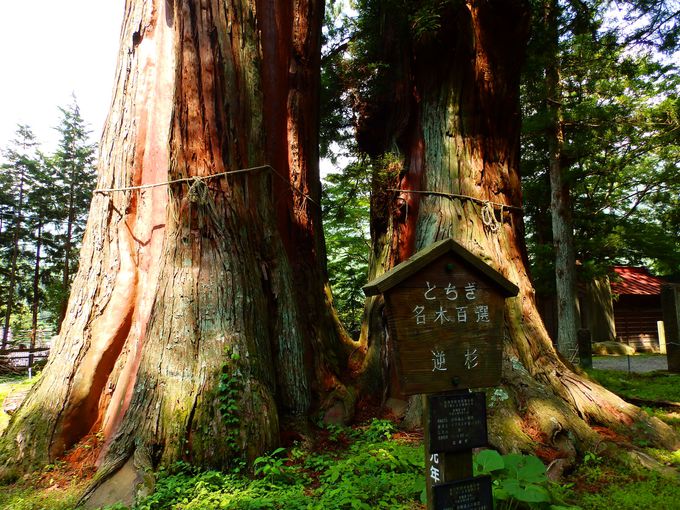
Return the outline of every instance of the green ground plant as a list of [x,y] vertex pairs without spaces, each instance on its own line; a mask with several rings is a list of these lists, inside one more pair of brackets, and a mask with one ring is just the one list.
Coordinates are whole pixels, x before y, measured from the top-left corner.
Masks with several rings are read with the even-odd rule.
[[571,484],[568,494],[572,501],[585,510],[601,510],[605,509],[634,510],[652,508],[656,510],[674,510],[678,508],[678,494],[680,494],[680,479],[676,476],[669,477],[643,468],[623,459],[607,459],[597,458],[596,460],[585,462],[573,473],[569,480]]
[[[325,425],[322,430],[324,448],[318,451],[309,451],[298,445],[288,449],[279,448],[254,461],[254,480],[240,473],[200,472],[185,464],[176,465],[170,470],[160,472],[155,492],[135,506],[133,510],[203,510],[219,508],[238,510],[263,509],[295,509],[318,510],[350,509],[354,510],[423,508],[425,500],[424,452],[420,441],[406,441],[397,437],[393,422],[375,419],[366,425],[354,427]],[[494,495],[499,509],[542,509],[559,510],[573,507],[563,505],[564,488],[548,481],[545,467],[537,457],[514,454],[503,456],[491,449],[476,454],[475,466],[478,473],[491,475],[494,479]],[[106,510],[117,510],[123,507],[110,507]]]
[[493,494],[496,510],[509,510],[521,508],[558,510],[576,509],[579,507],[569,506],[564,502],[564,489],[559,485],[548,480],[545,464],[538,457],[530,455],[511,454],[503,455],[494,450],[484,450],[475,455],[473,466],[475,475],[490,475],[493,479]]
[[175,510],[252,509],[301,509],[316,510],[339,509],[371,509],[378,508],[401,509],[418,508],[424,491],[424,466],[422,444],[386,439],[394,431],[392,423],[376,419],[367,426],[357,428],[327,426],[328,451],[311,452],[297,446],[287,450],[279,448],[254,461],[254,480],[239,473],[226,473],[214,471],[199,472],[184,464],[160,472],[155,492],[135,506],[135,510],[171,509]]

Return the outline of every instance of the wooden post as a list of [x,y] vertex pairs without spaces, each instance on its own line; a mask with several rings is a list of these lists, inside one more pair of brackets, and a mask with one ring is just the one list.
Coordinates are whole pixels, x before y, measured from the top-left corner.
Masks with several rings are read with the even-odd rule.
[[661,296],[662,304],[664,328],[665,332],[668,367],[669,372],[680,373],[680,285],[676,284],[665,284],[662,288]]
[[481,392],[457,391],[438,395],[425,396],[424,409],[425,453],[427,498],[429,510],[439,510],[447,508],[473,508],[479,510],[491,510],[491,483],[481,477],[473,478],[473,469],[472,454],[474,448],[488,445],[485,394]]
[[592,368],[592,350],[591,337],[590,330],[586,329],[579,329],[577,333],[578,353],[579,353],[580,365],[583,368]]
[[661,321],[657,321],[657,330],[659,341],[659,354],[667,354],[666,341],[665,331],[664,324],[663,320]]

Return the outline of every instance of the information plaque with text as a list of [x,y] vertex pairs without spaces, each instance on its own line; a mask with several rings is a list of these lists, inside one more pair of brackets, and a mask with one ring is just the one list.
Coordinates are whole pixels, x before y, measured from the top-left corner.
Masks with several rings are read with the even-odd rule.
[[433,488],[433,508],[436,510],[493,510],[492,487],[491,477],[486,476],[482,476],[453,482],[436,485]]
[[429,396],[429,428],[430,452],[457,452],[479,447],[487,446],[486,398],[483,392]]

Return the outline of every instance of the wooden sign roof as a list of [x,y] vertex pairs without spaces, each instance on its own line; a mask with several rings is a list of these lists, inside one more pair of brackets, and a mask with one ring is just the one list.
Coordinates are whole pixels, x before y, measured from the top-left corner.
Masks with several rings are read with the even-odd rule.
[[368,296],[378,295],[387,291],[432,262],[442,255],[451,252],[496,284],[499,292],[505,297],[512,297],[517,295],[519,288],[490,266],[455,241],[449,238],[439,241],[420,251],[377,278],[368,283],[363,287],[364,293]]

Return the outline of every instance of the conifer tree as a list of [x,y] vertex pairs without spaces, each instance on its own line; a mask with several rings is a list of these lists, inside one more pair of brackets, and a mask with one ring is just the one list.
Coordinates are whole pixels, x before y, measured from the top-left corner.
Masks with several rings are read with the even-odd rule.
[[[77,273],[60,333],[41,377],[0,438],[0,474],[27,470],[54,460],[83,439],[103,438],[91,493],[104,493],[132,468],[142,473],[181,460],[216,469],[251,461],[278,443],[280,428],[291,422],[303,430],[308,416],[322,412],[348,413],[356,397],[339,377],[354,346],[345,337],[329,304],[325,272],[318,161],[318,95],[322,2],[205,2],[127,1],[112,106],[102,137],[98,189],[93,197]],[[134,483],[124,487],[133,494]]]
[[89,131],[81,115],[75,96],[70,104],[59,108],[61,115],[61,122],[56,129],[60,134],[60,141],[53,159],[57,197],[57,211],[62,223],[58,238],[60,242],[61,262],[57,265],[61,270],[61,286],[58,324],[60,325],[64,317],[70,285],[77,268],[77,257],[79,249],[79,241],[84,231],[87,214],[95,182],[95,145],[89,142]]
[[365,297],[361,288],[367,281],[370,238],[368,213],[370,196],[370,175],[364,162],[357,161],[348,165],[340,172],[327,175],[324,181],[323,191],[324,207],[324,233],[326,241],[329,280],[332,288],[335,308],[345,327],[353,338],[358,338],[361,324]]
[[[36,345],[39,313],[44,302],[45,288],[45,283],[50,281],[50,274],[55,270],[55,262],[49,255],[56,252],[55,234],[59,226],[58,211],[56,207],[55,182],[53,169],[42,155],[33,175],[31,188],[27,195],[27,216],[26,220],[29,237],[28,253],[32,262],[32,269],[30,277],[30,303],[31,317],[30,348],[34,349]],[[33,361],[33,350],[29,355],[29,367]]]
[[7,216],[2,242],[3,257],[6,262],[6,288],[4,306],[4,320],[2,336],[2,349],[6,348],[8,343],[11,319],[17,299],[17,295],[21,282],[20,271],[24,255],[22,242],[27,235],[25,218],[27,214],[27,195],[31,187],[35,174],[39,167],[39,158],[37,152],[37,142],[34,135],[29,127],[25,125],[18,125],[16,136],[4,153],[6,163],[2,165],[2,173],[7,185],[5,196]]
[[[400,2],[392,0],[365,0],[359,24],[363,31],[357,66],[364,69],[357,137],[359,144],[384,170],[387,180],[375,187],[371,199],[371,271],[378,275],[439,239],[452,237],[520,286],[518,297],[505,301],[503,399],[495,400],[489,422],[491,443],[502,451],[533,450],[537,440],[558,452],[567,466],[577,454],[603,442],[593,427],[605,425],[617,429],[639,425],[650,433],[650,443],[675,445],[678,441],[669,428],[652,422],[645,414],[586,378],[554,350],[536,307],[535,295],[528,271],[520,182],[520,71],[531,21],[530,2]],[[381,297],[369,299],[361,341],[367,352],[366,362],[382,375],[393,397],[400,397],[398,382],[390,368]]]
[[[671,45],[673,25],[661,22],[663,9],[655,9],[644,31],[628,30],[611,22],[607,3],[548,0],[539,4],[523,80],[523,135],[522,170],[527,212],[530,219],[528,240],[533,263],[534,282],[540,295],[556,295],[558,319],[557,344],[574,344],[559,339],[575,337],[578,319],[574,308],[578,258],[581,277],[585,281],[604,274],[616,262],[640,262],[647,259],[673,252],[652,247],[665,241],[651,205],[664,190],[677,189],[678,117],[678,70],[649,49],[653,42],[660,49],[662,40]],[[639,15],[645,7],[632,2],[625,4],[627,18]],[[552,217],[552,226],[545,219]]]

